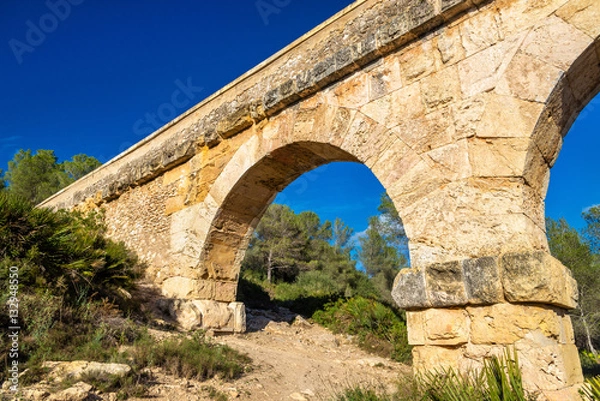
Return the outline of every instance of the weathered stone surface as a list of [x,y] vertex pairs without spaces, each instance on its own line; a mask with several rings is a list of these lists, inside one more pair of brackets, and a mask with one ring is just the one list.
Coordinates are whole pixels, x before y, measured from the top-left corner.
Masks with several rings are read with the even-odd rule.
[[568,308],[575,308],[577,297],[576,284],[571,276],[570,271],[546,252],[535,252],[531,253],[507,254],[502,256],[501,263],[503,288],[506,299],[511,302],[531,302],[552,304]]
[[594,22],[600,21],[600,3],[593,0],[572,0],[568,2],[556,12],[556,15],[566,21],[573,25],[593,38],[600,36],[600,25]]
[[426,341],[426,336],[424,323],[423,321],[425,317],[425,311],[406,311],[406,318],[408,341],[409,344],[414,346],[419,345],[425,345]]
[[465,59],[458,64],[459,79],[460,79],[463,98],[467,98],[494,89],[516,53],[523,38],[523,34],[503,41],[493,46],[487,48]]
[[540,330],[545,337],[558,339],[561,332],[562,318],[551,308],[503,303],[489,306],[480,306],[466,307],[471,320],[470,341],[474,344],[512,344],[523,338],[532,331]]
[[467,56],[474,54],[497,43],[504,37],[499,25],[500,19],[493,10],[489,9],[484,12],[475,14],[472,18],[467,19],[464,24],[460,24],[462,43]]
[[182,298],[183,299],[187,298],[193,294],[197,291],[198,284],[197,280],[192,279],[185,277],[168,277],[162,284],[162,289],[165,296],[170,297]]
[[49,396],[46,400],[51,401],[85,401],[90,399],[90,393],[92,390],[92,386],[89,384],[83,382],[79,382],[69,388],[56,393]]
[[[592,43],[592,39],[571,25],[557,17],[553,16],[541,22],[527,37],[523,43],[522,49],[526,53],[555,66],[561,70],[566,71],[577,57]],[[548,43],[553,43],[552,51],[545,50]]]
[[458,305],[466,305],[467,299],[463,280],[461,263],[457,261],[430,265],[426,269],[427,292],[429,301],[433,307],[438,307]]
[[482,257],[484,258],[467,259],[462,262],[463,275],[464,279],[467,296],[467,302],[472,305],[483,304],[493,304],[502,302],[503,295],[499,272],[499,267],[497,262],[497,258],[491,257]]
[[131,367],[124,364],[108,363],[104,363],[85,361],[59,362],[51,361],[47,361],[42,364],[42,367],[49,369],[48,378],[56,382],[61,382],[67,379],[75,381],[80,379],[84,375],[96,373],[97,374],[116,375],[114,376],[125,377],[131,373]]
[[526,54],[522,53],[517,53],[508,66],[504,74],[500,79],[496,87],[496,92],[500,94],[514,97],[532,102],[545,102],[551,92],[555,87],[563,72],[562,70]]
[[425,284],[425,276],[424,271],[412,269],[402,269],[395,279],[392,291],[392,296],[400,308],[404,309],[423,308],[429,307],[430,303],[427,298]]
[[467,343],[469,336],[469,316],[464,309],[429,309],[423,312],[423,320],[425,335],[425,343],[429,345],[451,346],[455,346]]
[[421,80],[421,87],[423,99],[428,109],[434,109],[454,101],[460,100],[460,86],[458,76],[458,70],[453,66],[444,69]]

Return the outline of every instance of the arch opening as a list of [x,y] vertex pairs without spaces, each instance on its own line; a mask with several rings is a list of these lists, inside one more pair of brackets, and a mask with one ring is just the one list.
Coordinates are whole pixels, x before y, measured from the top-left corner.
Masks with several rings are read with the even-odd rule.
[[[311,171],[320,166],[334,162],[349,162],[358,163],[368,169],[356,157],[334,145],[318,142],[305,141],[291,143],[270,152],[256,162],[239,178],[226,195],[211,225],[202,251],[198,268],[200,280],[222,282],[221,291],[216,291],[216,301],[234,302],[237,297],[237,286],[240,276],[240,269],[254,231],[265,211],[281,191],[303,174]],[[406,238],[403,253],[399,255],[400,260],[409,260],[407,242]],[[388,208],[392,209],[399,221],[402,222],[391,199]],[[379,181],[369,168],[373,180]],[[382,191],[377,195],[378,199],[385,189],[381,185]],[[403,262],[400,267],[407,267]]]

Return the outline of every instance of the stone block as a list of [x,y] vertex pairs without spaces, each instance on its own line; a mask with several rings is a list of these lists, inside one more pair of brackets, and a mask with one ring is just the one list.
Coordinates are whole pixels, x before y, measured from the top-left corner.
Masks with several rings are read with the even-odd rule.
[[457,371],[462,357],[462,351],[461,347],[447,347],[428,345],[423,346],[415,346],[413,349],[413,366],[416,373],[424,374],[428,372],[437,372],[441,373],[450,369]]
[[430,40],[419,44],[402,53],[399,57],[401,65],[402,76],[407,84],[409,84],[424,76],[426,76],[432,73],[436,70],[435,59],[435,50],[433,46],[433,41]]
[[408,343],[413,346],[418,345],[425,345],[426,337],[424,323],[425,311],[406,311],[406,318],[408,338]]
[[386,24],[380,26],[377,31],[376,36],[377,44],[379,48],[379,51],[385,53],[396,48],[410,39],[414,38],[414,35],[409,34],[411,28],[411,23],[407,14],[403,14],[393,18]]
[[501,263],[502,279],[505,298],[511,302],[530,302],[552,304],[570,309],[576,307],[577,291],[570,273],[560,262],[545,252],[511,253],[501,256]]
[[479,306],[467,307],[467,311],[470,317],[471,324],[470,329],[470,341],[474,344],[512,344],[537,330],[547,339],[559,339],[561,332],[562,318],[551,308],[528,305],[519,305],[503,303],[486,306]]
[[463,276],[469,305],[488,305],[503,302],[503,294],[499,271],[498,260],[494,257],[481,257],[483,258],[467,259],[462,262]]
[[463,280],[461,263],[457,261],[441,263],[432,264],[426,267],[426,281],[428,298],[432,306],[437,307],[464,305],[468,303]]
[[379,54],[377,47],[377,43],[376,34],[373,32],[364,35],[361,40],[357,43],[353,45],[353,52],[356,57],[355,62],[360,66],[364,66],[368,64],[377,58]]
[[312,72],[314,83],[316,86],[321,88],[333,81],[333,76],[336,71],[335,55],[332,55],[319,62],[313,67]]
[[593,38],[600,36],[600,24],[597,22],[600,21],[600,3],[596,0],[570,0],[555,13],[559,17],[573,25]]
[[228,114],[216,124],[216,133],[225,139],[233,136],[242,131],[252,126],[254,122],[251,116],[250,105],[246,104],[236,110],[232,113]]
[[218,301],[227,302],[234,302],[236,298],[238,282],[236,281],[215,281],[215,294],[214,299]]
[[185,208],[186,207],[185,202],[186,201],[186,197],[182,195],[173,197],[167,199],[165,205],[165,212],[164,210],[165,215],[170,215]]
[[172,298],[177,298],[184,299],[189,297],[196,292],[197,288],[197,280],[185,277],[168,277],[162,284],[162,291],[165,296]]
[[369,80],[369,100],[372,101],[388,94],[402,87],[403,85],[400,68],[400,63],[397,57],[392,55],[385,58],[381,64],[372,70],[368,72]]
[[233,320],[233,331],[236,333],[244,333],[246,330],[246,316],[245,305],[241,302],[231,302],[228,306],[232,312]]
[[584,377],[583,379],[582,368],[578,350],[575,344],[566,344],[564,345],[560,345],[567,381],[567,385],[570,386],[579,384],[583,383]]
[[474,177],[510,177],[521,176],[525,168],[525,163],[530,142],[528,138],[468,138],[469,150],[469,158]]
[[197,284],[196,290],[193,294],[193,298],[208,299],[214,299],[215,293],[215,282],[212,280],[206,280],[198,279]]
[[417,34],[425,32],[442,22],[442,19],[436,9],[437,4],[437,0],[419,0],[408,3],[408,10],[406,11],[408,22],[408,28],[412,30],[413,33]]
[[456,346],[467,343],[469,336],[469,317],[465,309],[427,309],[423,314],[425,338],[426,345]]
[[395,278],[392,292],[392,296],[401,309],[420,309],[430,307],[431,305],[427,298],[425,283],[425,275],[422,270],[410,269],[402,269]]
[[234,321],[233,310],[230,308],[228,303],[215,301],[216,300],[195,300],[190,301],[199,312],[202,318],[202,329],[210,329],[222,331],[234,331]]
[[[571,65],[584,51],[592,42],[591,38],[568,23],[555,16],[551,16],[542,21],[527,37],[524,41],[521,50],[566,72]],[[552,43],[552,51],[548,51],[548,43]]]
[[339,106],[343,107],[356,109],[365,104],[369,101],[368,90],[368,78],[366,74],[359,74],[361,75],[351,77],[346,80],[335,87],[334,91],[335,98]]
[[450,28],[445,28],[437,38],[437,48],[440,54],[442,63],[450,65],[457,63],[459,61],[464,59],[465,55],[465,50],[462,43],[459,27],[454,27]]
[[524,53],[518,52],[513,58],[507,68],[497,85],[496,92],[503,95],[511,96],[528,101],[542,103],[546,101],[549,95],[556,85],[564,72],[558,68]]
[[473,55],[458,63],[458,68],[463,98],[468,98],[495,88],[500,78],[504,73],[522,40],[521,36],[507,39],[493,46],[487,48]]
[[567,80],[573,94],[579,103],[586,105],[597,93],[598,88],[597,84],[600,79],[600,54],[597,53],[595,47],[592,45],[583,52],[571,66],[567,76]]
[[451,66],[430,75],[420,80],[423,99],[428,109],[435,109],[460,99],[460,82],[458,78],[458,73],[456,67]]

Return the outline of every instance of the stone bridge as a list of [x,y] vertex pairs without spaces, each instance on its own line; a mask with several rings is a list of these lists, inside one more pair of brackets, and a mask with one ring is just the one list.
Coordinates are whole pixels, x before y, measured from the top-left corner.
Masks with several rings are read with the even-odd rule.
[[412,266],[398,274],[393,291],[394,298],[406,311],[415,369],[453,367],[462,370],[481,365],[482,360],[512,344],[518,350],[526,386],[557,400],[577,399],[574,389],[583,380],[570,319],[565,311],[576,306],[577,287],[568,270],[549,255],[544,222],[544,202],[551,168],[558,156],[563,138],[578,114],[600,88],[600,0],[365,0],[356,2],[263,63],[84,178],[41,204],[55,208],[104,209],[111,237],[124,241],[148,263],[148,277],[161,289],[176,317],[188,325],[242,332],[245,327],[244,306],[235,302],[240,265],[253,229],[276,194],[301,174],[331,161],[351,161],[366,164],[387,190],[405,224]]

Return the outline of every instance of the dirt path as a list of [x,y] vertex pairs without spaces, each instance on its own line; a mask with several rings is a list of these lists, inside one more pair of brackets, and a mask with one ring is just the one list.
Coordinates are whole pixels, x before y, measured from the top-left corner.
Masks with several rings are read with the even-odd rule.
[[[149,400],[160,401],[237,401],[328,401],[344,388],[359,384],[393,392],[398,377],[411,371],[409,367],[362,351],[347,336],[335,335],[317,324],[312,324],[283,308],[276,311],[249,310],[247,315],[248,333],[241,335],[226,335],[213,337],[212,341],[227,345],[251,357],[253,361],[251,370],[235,381],[226,382],[217,378],[201,382],[167,375],[160,369],[151,369],[151,381],[145,385],[148,394],[143,398],[130,398],[135,401]],[[24,399],[36,401],[72,401],[95,400],[117,401],[117,393],[100,394],[89,385],[81,383],[85,389],[78,387],[79,383],[65,392],[73,392],[70,396],[49,393],[47,383],[40,382],[24,390]],[[171,332],[150,330],[158,341],[175,334]],[[0,399],[12,399],[6,389],[1,389]]]
[[279,314],[261,311],[249,311],[248,317],[249,333],[242,335],[215,336],[214,341],[225,344],[250,356],[253,361],[253,370],[234,382],[225,382],[215,379],[202,383],[158,375],[156,382],[149,390],[149,394],[156,400],[210,400],[208,393],[211,388],[227,395],[229,400],[258,401],[282,400],[291,401],[329,400],[337,391],[357,383],[393,390],[398,376],[410,372],[408,366],[369,354],[359,349],[350,339],[340,335],[335,335],[318,325],[309,323],[300,317],[296,318],[292,323],[288,323],[294,316],[283,310]]

